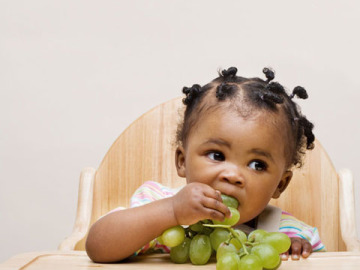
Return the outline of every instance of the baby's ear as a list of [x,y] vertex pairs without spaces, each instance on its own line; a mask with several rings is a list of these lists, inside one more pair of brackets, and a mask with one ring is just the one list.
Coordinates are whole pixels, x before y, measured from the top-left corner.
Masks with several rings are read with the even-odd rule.
[[178,175],[181,177],[186,177],[185,168],[185,151],[183,147],[182,146],[178,146],[175,153],[175,163]]
[[280,197],[281,193],[285,190],[290,182],[291,179],[293,175],[292,171],[286,171],[283,175],[272,197],[276,199]]

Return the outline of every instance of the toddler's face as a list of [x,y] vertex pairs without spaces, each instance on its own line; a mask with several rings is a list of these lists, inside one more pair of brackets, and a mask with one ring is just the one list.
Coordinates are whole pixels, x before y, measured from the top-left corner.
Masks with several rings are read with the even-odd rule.
[[187,183],[198,182],[205,183],[224,194],[235,197],[239,202],[238,209],[241,215],[239,224],[249,221],[258,215],[266,206],[271,198],[278,198],[291,179],[292,173],[286,170],[285,148],[286,141],[284,135],[286,127],[281,126],[281,121],[276,121],[277,114],[261,112],[246,119],[242,118],[236,111],[221,107],[204,115],[191,130],[187,140],[186,148],[179,147],[177,151],[177,163],[179,176],[186,177]]

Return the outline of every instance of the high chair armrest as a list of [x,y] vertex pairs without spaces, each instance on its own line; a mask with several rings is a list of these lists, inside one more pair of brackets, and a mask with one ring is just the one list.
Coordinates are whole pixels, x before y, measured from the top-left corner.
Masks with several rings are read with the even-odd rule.
[[63,240],[61,244],[59,245],[58,250],[75,250],[75,246],[80,240],[84,238],[88,230],[90,223],[93,201],[93,191],[94,179],[96,171],[95,168],[87,167],[82,169],[80,176],[79,184],[78,199],[78,203],[76,217],[74,226],[71,235]]
[[339,207],[341,235],[346,246],[347,251],[360,251],[360,242],[357,236],[355,216],[354,190],[354,185],[352,173],[349,169],[343,169],[338,172],[339,178]]

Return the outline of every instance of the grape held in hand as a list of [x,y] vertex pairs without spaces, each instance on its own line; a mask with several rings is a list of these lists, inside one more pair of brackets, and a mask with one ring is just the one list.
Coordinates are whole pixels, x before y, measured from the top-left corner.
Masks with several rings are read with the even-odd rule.
[[233,207],[233,208],[237,209],[239,204],[237,200],[234,197],[223,194],[221,194],[221,197],[224,204],[229,207]]
[[255,230],[247,236],[243,231],[231,228],[231,227],[237,224],[240,218],[240,214],[237,209],[239,203],[235,198],[222,194],[221,196],[224,204],[228,207],[231,212],[231,217],[221,222],[216,220],[203,220],[191,225],[185,229],[181,226],[176,226],[168,229],[157,239],[171,248],[170,257],[174,263],[185,263],[190,259],[191,263],[195,265],[203,265],[207,263],[211,255],[213,249],[216,251],[216,270],[222,270],[226,269],[233,270],[274,270],[279,268],[281,264],[280,254],[287,251],[291,244],[290,238],[285,234],[278,232],[270,232],[260,229]]

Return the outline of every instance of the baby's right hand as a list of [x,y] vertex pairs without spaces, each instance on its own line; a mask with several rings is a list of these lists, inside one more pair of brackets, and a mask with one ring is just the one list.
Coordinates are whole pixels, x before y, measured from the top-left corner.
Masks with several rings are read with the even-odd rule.
[[195,183],[195,182],[187,185],[182,189],[174,196],[172,198],[173,209],[175,217],[179,225],[190,225],[195,223],[200,220],[209,219],[213,219],[223,221],[225,217],[229,218],[231,213],[229,209],[222,201],[220,192],[214,189],[208,185],[201,183]]

